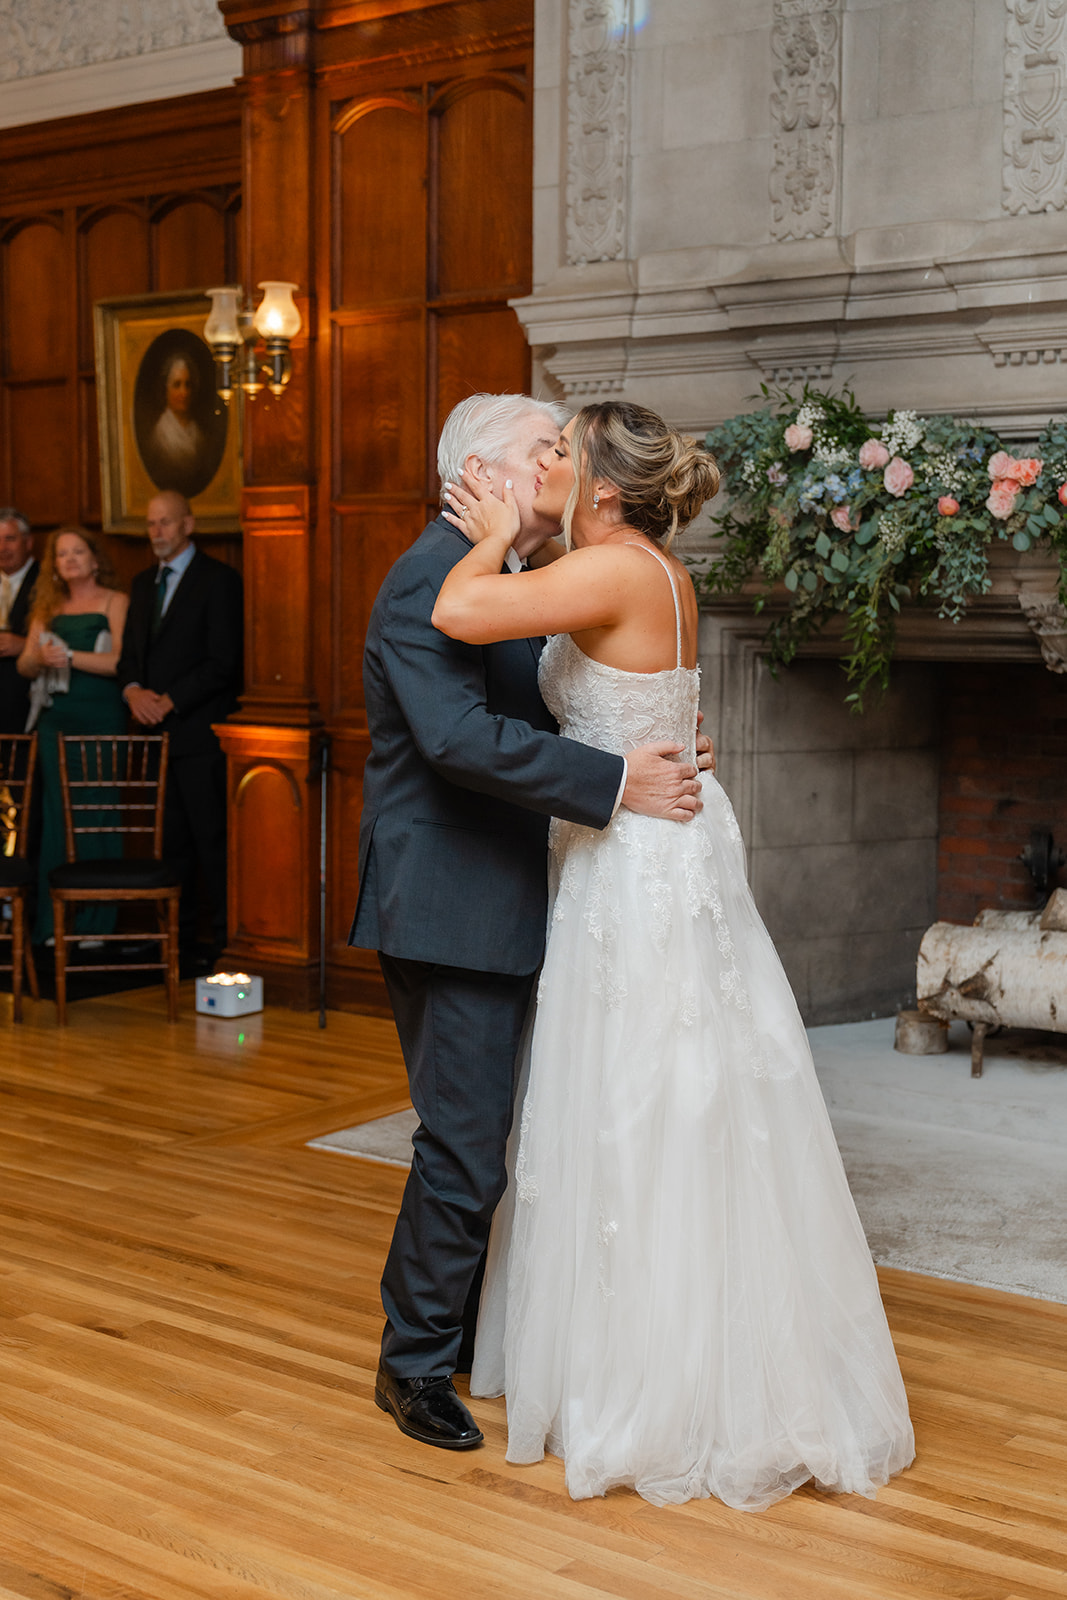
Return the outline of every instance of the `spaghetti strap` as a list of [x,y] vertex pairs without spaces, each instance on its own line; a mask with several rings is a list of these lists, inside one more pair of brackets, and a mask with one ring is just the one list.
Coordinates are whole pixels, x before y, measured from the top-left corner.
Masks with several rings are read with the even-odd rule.
[[638,544],[634,541],[624,541],[631,547],[644,550],[658,562],[664,570],[671,586],[675,612],[676,628],[676,670],[681,668],[682,662],[681,637],[681,621],[680,606],[674,579],[668,563],[660,554],[647,546]]

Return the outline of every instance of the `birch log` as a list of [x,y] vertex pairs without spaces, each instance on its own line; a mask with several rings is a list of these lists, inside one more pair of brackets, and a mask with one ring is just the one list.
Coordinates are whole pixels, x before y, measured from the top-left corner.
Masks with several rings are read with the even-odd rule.
[[1039,914],[985,912],[974,927],[936,922],[923,937],[918,959],[917,986],[919,1010],[946,1021],[958,1018],[977,1024],[1041,1029],[1067,1032],[1067,932],[1042,930]]

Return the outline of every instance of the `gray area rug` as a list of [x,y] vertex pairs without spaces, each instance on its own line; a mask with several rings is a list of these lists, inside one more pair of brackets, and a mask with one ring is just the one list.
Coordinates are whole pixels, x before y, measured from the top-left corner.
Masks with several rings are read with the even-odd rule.
[[[902,1056],[893,1050],[893,1018],[809,1030],[817,1069],[855,1199],[875,1260],[882,1265],[1067,1303],[1067,1038],[1011,1033],[987,1040],[984,1077],[970,1078],[969,1035],[963,1024],[952,1025],[949,1054],[929,1057]],[[409,1110],[311,1141],[313,1147],[406,1167],[417,1114]]]

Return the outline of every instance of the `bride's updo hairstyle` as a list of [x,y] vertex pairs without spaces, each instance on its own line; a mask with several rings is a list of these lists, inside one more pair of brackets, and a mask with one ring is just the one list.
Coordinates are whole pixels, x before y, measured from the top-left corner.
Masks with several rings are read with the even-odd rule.
[[606,402],[585,406],[576,416],[570,444],[575,480],[562,520],[569,536],[571,521],[578,505],[592,509],[594,482],[608,481],[619,489],[622,517],[632,528],[667,549],[678,531],[687,526],[717,491],[721,474],[713,458],[691,438],[671,429],[660,416],[645,407],[627,402]]

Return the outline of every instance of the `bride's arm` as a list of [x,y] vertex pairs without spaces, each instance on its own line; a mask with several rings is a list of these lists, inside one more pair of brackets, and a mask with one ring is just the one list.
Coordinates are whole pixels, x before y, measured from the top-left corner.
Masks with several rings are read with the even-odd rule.
[[448,636],[474,644],[610,626],[620,620],[632,587],[629,560],[618,548],[586,548],[571,552],[540,569],[521,573],[501,573],[501,566],[519,526],[517,508],[508,484],[503,502],[475,488],[464,490],[467,507],[462,519],[445,512],[446,517],[478,543],[450,572],[441,587],[432,616],[433,625]]

